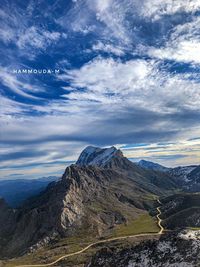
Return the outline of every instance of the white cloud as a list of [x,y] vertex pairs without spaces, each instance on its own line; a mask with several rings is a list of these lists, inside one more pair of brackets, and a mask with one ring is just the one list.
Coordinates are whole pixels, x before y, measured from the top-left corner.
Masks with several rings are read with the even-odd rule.
[[168,47],[158,49],[152,48],[151,47],[148,51],[148,53],[151,57],[155,57],[161,59],[169,59],[181,62],[200,64],[200,53],[199,55],[200,47],[200,40],[192,40],[190,41],[183,41],[179,43],[178,43],[174,46],[173,47],[169,45]]
[[[0,39],[6,44],[10,42],[16,41],[16,37],[17,35],[18,29],[16,29],[16,25],[18,25],[19,28],[23,27],[23,22],[24,22],[21,17],[20,14],[13,12],[8,14],[8,12],[2,8],[0,11]],[[20,24],[19,22],[20,20]]]
[[137,31],[140,31],[139,26],[133,22],[138,22],[138,18],[143,19],[150,19],[149,23],[161,19],[165,15],[173,15],[180,12],[194,13],[200,9],[200,4],[198,0],[165,0],[167,1],[159,0],[143,0],[139,1],[125,0],[87,0],[85,1],[77,1],[72,9],[65,15],[58,20],[59,23],[66,28],[70,26],[75,31],[79,31],[83,33],[94,32],[102,37],[106,40],[114,39],[118,41],[122,44],[129,47],[133,44],[137,44],[138,40]]
[[65,13],[64,14],[64,15],[57,19],[55,21],[64,28],[68,31],[80,32],[85,35],[89,33],[93,32],[96,30],[96,26],[93,22],[93,15],[89,9],[88,10],[87,0],[85,1],[80,0],[82,1],[72,1],[74,2],[74,6]]
[[28,26],[34,24],[30,23],[32,19],[32,11],[30,7],[34,8],[33,3],[29,3],[31,4],[27,8],[27,12],[22,12],[21,9],[16,7],[13,3],[8,11],[7,6],[3,7],[0,13],[0,38],[3,42],[7,44],[11,43],[16,45],[19,48],[18,53],[24,55],[28,54],[30,58],[34,58],[36,54],[41,53],[41,51],[45,51],[47,48],[49,46],[57,43],[61,38],[66,39],[67,35],[63,32],[54,31],[50,31],[45,27],[34,23],[35,26]]
[[172,15],[178,12],[191,12],[193,13],[200,9],[200,2],[197,0],[183,0],[185,1],[179,0],[164,0],[166,1],[160,0],[143,0],[138,3],[138,8],[141,15],[145,17],[149,17],[155,20],[159,19],[164,15]]
[[133,6],[133,4],[129,1],[124,1],[102,0],[104,1],[94,0],[96,1],[89,0],[88,5],[95,14],[96,16],[97,21],[99,21],[105,25],[106,27],[104,30],[103,34],[106,38],[111,35],[113,37],[125,45],[129,45],[131,41],[130,38],[130,28],[127,18],[126,20],[126,15],[129,9],[130,11]]
[[7,28],[0,28],[0,38],[4,43],[8,43],[12,41],[14,38],[15,40],[15,35],[11,29]]
[[195,19],[191,22],[186,23],[178,26],[174,28],[170,36],[169,41],[168,39],[165,45],[165,46],[158,48],[152,47],[148,48],[142,48],[144,53],[146,49],[146,52],[149,56],[161,59],[169,59],[181,62],[200,64],[200,53],[199,55],[200,47],[200,34],[199,30],[200,18],[193,18]]
[[99,57],[86,64],[79,70],[70,70],[65,74],[58,77],[66,80],[66,78],[70,79],[74,87],[86,87],[92,91],[96,91],[103,93],[110,93],[117,92],[123,95],[126,91],[128,89],[133,86],[133,90],[138,84],[142,85],[141,84],[147,75],[149,75],[152,69],[152,64],[147,62],[143,60],[131,60],[124,63],[120,61],[116,61],[112,58],[106,59]]
[[131,60],[124,63],[119,60],[116,61],[111,58],[105,59],[99,57],[86,64],[80,69],[67,71],[65,74],[58,77],[64,81],[71,80],[71,87],[76,88],[83,88],[87,89],[81,92],[79,90],[71,92],[66,96],[70,99],[80,101],[84,101],[88,100],[106,104],[118,103],[122,106],[125,105],[145,107],[150,110],[156,110],[162,112],[171,112],[180,108],[195,108],[199,109],[200,101],[200,96],[199,92],[200,86],[197,82],[188,80],[184,75],[171,74],[164,71],[159,70],[159,63],[154,61],[136,60]]
[[131,41],[130,37],[129,37],[131,29],[128,24],[126,17],[127,12],[134,10],[132,1],[128,0],[121,1],[117,0],[88,0],[84,1],[76,1],[73,8],[70,10],[63,16],[56,21],[65,28],[69,30],[69,28],[76,32],[80,32],[84,34],[87,34],[92,32],[100,36],[106,40],[110,40],[111,38],[123,45],[128,46],[130,45]]
[[100,42],[98,42],[92,46],[92,50],[95,51],[102,51],[107,53],[111,53],[116,55],[119,56],[123,56],[125,53],[122,47],[116,46],[113,45],[108,43],[104,44],[105,43],[98,41]]
[[27,48],[31,48],[31,47],[39,49],[44,50],[46,49],[48,45],[57,41],[60,39],[61,35],[59,32],[51,32],[37,28],[35,26],[31,26],[33,27],[28,28],[23,32],[21,32],[18,38],[17,42],[17,46],[21,49]]
[[[4,119],[5,124],[11,117],[16,115],[16,117],[18,113],[20,117],[20,115],[24,112],[23,111],[26,106],[27,105],[23,104],[19,103],[0,94],[0,117],[1,115],[3,120]],[[29,108],[30,110],[30,107]]]
[[[38,99],[40,99],[39,98],[32,95],[31,92],[35,92],[39,91],[38,87],[29,83],[22,81],[21,81],[13,74],[6,68],[0,67],[0,81],[3,85],[7,87],[11,90],[17,94],[27,98]],[[42,88],[39,89],[42,90]]]

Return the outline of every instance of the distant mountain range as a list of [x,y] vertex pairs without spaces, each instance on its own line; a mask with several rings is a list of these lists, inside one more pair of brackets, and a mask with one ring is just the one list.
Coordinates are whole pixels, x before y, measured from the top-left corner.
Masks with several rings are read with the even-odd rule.
[[157,163],[156,163],[149,161],[143,160],[141,160],[137,163],[138,165],[139,166],[146,169],[157,171],[166,172],[170,170],[170,168],[165,167]]
[[50,182],[56,181],[59,178],[55,176],[51,176],[47,177],[43,177],[38,179],[29,180],[31,179],[22,179],[4,180],[0,180],[0,197],[5,199],[8,204],[12,207],[15,208],[20,206],[26,199],[36,195],[43,191],[47,186]]
[[200,190],[200,165],[183,166],[172,168],[168,168],[157,163],[152,162],[150,161],[142,160],[137,163],[137,165],[148,170],[152,170],[161,172],[169,174],[174,180],[178,186],[178,187],[183,189],[184,191],[193,192],[199,192]]

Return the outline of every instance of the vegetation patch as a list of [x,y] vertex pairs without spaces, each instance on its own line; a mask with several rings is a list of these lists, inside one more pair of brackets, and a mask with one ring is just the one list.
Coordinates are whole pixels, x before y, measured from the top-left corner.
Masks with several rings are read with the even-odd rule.
[[120,236],[133,235],[143,233],[156,233],[160,230],[159,229],[157,225],[157,220],[149,215],[148,213],[141,215],[136,219],[131,221],[126,224],[122,224],[115,227],[113,231],[113,236],[117,236],[116,237]]

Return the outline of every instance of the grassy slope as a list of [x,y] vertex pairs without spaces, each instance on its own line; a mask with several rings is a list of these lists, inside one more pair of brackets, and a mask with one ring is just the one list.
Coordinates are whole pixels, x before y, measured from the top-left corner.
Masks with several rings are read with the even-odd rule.
[[[9,261],[5,265],[5,267],[11,267],[22,264],[30,264],[45,263],[53,261],[63,255],[80,250],[90,243],[97,239],[87,236],[80,232],[79,234],[73,237],[60,240],[58,243],[50,245],[46,248],[41,249],[34,253]],[[154,233],[158,232],[157,220],[146,213],[141,215],[136,219],[130,222],[126,225],[124,224],[116,226],[111,232],[107,238],[114,237],[125,236],[137,234],[142,233]],[[85,254],[73,257],[66,261],[70,264],[67,266],[73,266],[77,260],[80,262],[90,255],[94,253],[99,247],[99,246],[89,249]],[[100,245],[104,247],[104,244]]]
[[117,236],[115,237],[122,236],[131,235],[141,233],[155,233],[159,231],[159,229],[157,225],[157,220],[153,218],[148,214],[147,213],[143,215],[142,215],[138,218],[137,219],[130,222],[126,225],[126,224],[119,225],[114,228],[113,232],[113,236]]

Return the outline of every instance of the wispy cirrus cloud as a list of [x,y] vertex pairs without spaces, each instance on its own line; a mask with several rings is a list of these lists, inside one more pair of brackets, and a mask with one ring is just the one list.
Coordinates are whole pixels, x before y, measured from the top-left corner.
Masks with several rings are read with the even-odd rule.
[[168,0],[164,1],[160,0],[143,0],[138,3],[138,9],[140,10],[140,14],[145,17],[148,17],[153,19],[156,20],[160,19],[162,16],[173,15],[177,13],[194,13],[200,10],[200,5],[199,1],[193,0],[185,0],[184,2],[180,0],[175,0],[177,1],[172,0]]
[[46,31],[34,26],[30,26],[32,27],[25,29],[25,31],[20,33],[18,37],[17,38],[17,45],[20,49],[24,49],[28,48],[30,49],[34,48],[44,50],[51,44],[56,42],[61,38],[62,34],[59,32],[53,31],[55,32]]
[[[33,60],[36,55],[40,54],[45,51],[49,47],[51,47],[56,44],[59,40],[63,38],[64,40],[68,36],[63,32],[61,32],[51,29],[50,30],[43,26],[42,23],[35,23],[31,22],[33,14],[30,10],[30,6],[35,9],[36,7],[30,0],[30,5],[29,4],[26,11],[22,9],[14,3],[10,3],[3,6],[0,13],[0,40],[6,45],[14,45],[16,50],[18,49],[18,53],[23,56],[29,56],[29,58]],[[12,15],[10,11],[10,10],[12,10]]]
[[25,81],[20,80],[16,75],[11,72],[11,67],[10,69],[2,67],[0,69],[0,83],[4,86],[13,91],[15,94],[20,95],[26,98],[36,99],[40,99],[32,94],[35,92],[39,92],[37,91],[44,90],[42,88],[32,84]]
[[115,46],[109,43],[104,43],[100,41],[98,42],[92,46],[92,50],[91,48],[90,52],[98,51],[96,52],[102,52],[110,54],[110,53],[118,56],[122,56],[126,54],[125,53],[124,48],[123,48],[119,46]]

